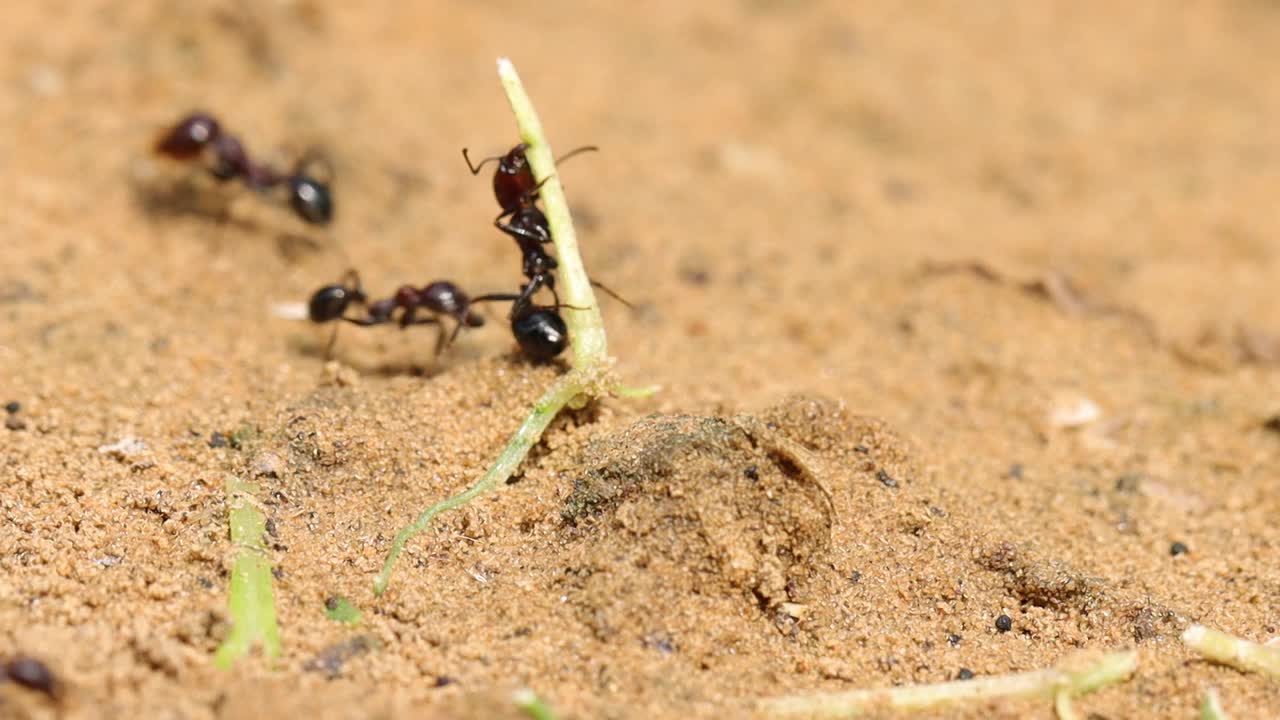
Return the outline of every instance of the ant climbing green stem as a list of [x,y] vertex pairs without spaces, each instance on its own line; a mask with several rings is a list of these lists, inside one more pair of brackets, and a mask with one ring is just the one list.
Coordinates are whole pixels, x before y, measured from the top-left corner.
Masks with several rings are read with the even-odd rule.
[[573,369],[559,378],[545,392],[489,470],[470,488],[423,511],[415,521],[397,534],[374,585],[375,594],[380,595],[386,590],[397,560],[410,539],[426,528],[437,514],[458,507],[499,486],[512,475],[553,419],[566,407],[581,407],[592,398],[611,393],[629,397],[642,397],[656,392],[656,388],[639,389],[625,388],[614,381],[611,374],[613,360],[607,355],[607,340],[599,307],[578,250],[571,214],[556,172],[554,155],[544,136],[541,123],[512,63],[507,58],[499,58],[498,73],[514,114],[529,163],[538,182],[558,259],[559,289],[562,293],[573,358]]

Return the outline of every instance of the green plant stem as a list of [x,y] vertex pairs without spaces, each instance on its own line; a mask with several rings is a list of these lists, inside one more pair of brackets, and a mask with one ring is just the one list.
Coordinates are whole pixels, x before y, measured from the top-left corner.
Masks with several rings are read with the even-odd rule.
[[853,717],[881,708],[901,710],[919,710],[962,701],[1033,695],[1053,697],[1059,712],[1063,712],[1065,703],[1066,720],[1075,714],[1070,710],[1069,699],[1123,680],[1134,672],[1137,662],[1135,652],[1118,652],[1103,656],[1098,662],[1082,671],[1073,672],[1057,668],[1000,676],[934,684],[860,690],[839,693],[792,696],[767,700],[763,704],[763,709],[772,716],[793,716],[839,718]]
[[526,146],[526,156],[537,180],[541,183],[539,193],[543,201],[557,255],[560,292],[566,305],[571,306],[562,313],[568,326],[575,368],[586,369],[607,359],[607,341],[599,307],[578,250],[576,234],[561,183],[556,173],[554,156],[543,132],[540,120],[512,63],[506,57],[497,60],[498,73],[519,128],[521,140]]
[[256,501],[257,485],[230,474],[227,479],[226,489],[229,512],[230,538],[236,552],[231,573],[228,603],[232,626],[229,635],[215,654],[215,663],[225,670],[260,644],[263,653],[271,662],[281,654],[281,647],[273,597],[271,563],[264,541],[266,529],[265,518]]
[[578,369],[559,377],[537,402],[532,411],[485,475],[467,490],[434,505],[421,513],[415,522],[401,530],[394,540],[374,587],[375,594],[381,595],[388,585],[397,560],[409,540],[424,529],[437,514],[465,504],[476,497],[493,489],[510,477],[549,424],[571,399],[591,386],[591,382]]
[[512,699],[514,704],[527,715],[534,720],[557,720],[558,717],[552,708],[543,701],[531,689],[521,689],[514,693]]
[[1218,695],[1215,689],[1211,688],[1206,691],[1199,709],[1199,716],[1200,720],[1229,720],[1229,717],[1222,706]]
[[1241,670],[1265,674],[1280,681],[1280,650],[1255,643],[1200,625],[1193,625],[1186,630],[1182,637],[1184,643],[1209,659]]

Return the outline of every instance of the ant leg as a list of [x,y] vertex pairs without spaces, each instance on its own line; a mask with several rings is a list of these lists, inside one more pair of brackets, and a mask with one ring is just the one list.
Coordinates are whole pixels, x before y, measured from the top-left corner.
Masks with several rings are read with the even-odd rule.
[[399,325],[402,330],[413,324],[429,324],[435,318],[419,320],[415,318],[417,306],[410,306],[404,308],[403,312],[399,321]]
[[467,148],[463,148],[462,153],[470,171],[473,176],[478,175],[481,169],[488,163],[492,161],[500,161],[503,156],[493,156],[482,159],[478,164],[473,164],[469,156]]
[[593,279],[589,279],[591,285],[599,289],[621,303],[628,308],[634,310],[635,306],[617,293],[604,284]]
[[480,302],[507,301],[515,301],[520,299],[524,295],[509,293],[491,293],[471,298],[470,303],[473,304]]
[[336,341],[339,326],[335,325],[332,331],[329,339],[326,345],[324,353],[324,360],[327,362],[331,360]]
[[446,349],[454,343],[462,330],[463,325],[461,321],[456,321],[453,330],[446,339],[444,323],[440,323],[439,330],[437,337],[436,352],[437,358]]
[[548,236],[544,236],[522,227],[513,226],[510,222],[505,223],[502,221],[513,214],[512,212],[505,212],[494,220],[495,227],[504,233],[509,235],[516,239],[523,238],[539,245],[545,244],[552,239]]

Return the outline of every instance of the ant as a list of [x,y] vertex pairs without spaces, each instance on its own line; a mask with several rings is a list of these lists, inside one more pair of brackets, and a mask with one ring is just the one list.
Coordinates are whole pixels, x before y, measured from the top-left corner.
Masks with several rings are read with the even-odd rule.
[[219,183],[239,178],[251,190],[262,192],[284,185],[288,193],[290,206],[296,215],[305,222],[315,225],[326,225],[332,220],[334,209],[331,189],[328,184],[308,171],[318,163],[326,165],[325,175],[332,176],[331,170],[315,152],[309,152],[299,159],[290,173],[283,174],[269,166],[253,161],[239,138],[223,131],[218,121],[210,114],[197,111],[186,116],[159,138],[155,146],[156,153],[181,161],[195,160],[208,151],[212,154],[212,164],[207,170]]
[[[413,325],[434,324],[440,326],[435,351],[438,355],[455,340],[463,327],[477,328],[484,325],[484,318],[472,311],[472,306],[480,302],[514,300],[519,296],[508,294],[494,294],[471,298],[459,287],[450,281],[440,280],[419,288],[408,285],[401,286],[391,297],[371,302],[362,287],[357,272],[349,269],[341,283],[323,286],[312,295],[308,305],[308,315],[311,321],[319,324],[339,320],[366,327],[395,322],[403,329]],[[451,317],[455,324],[453,331],[447,337],[439,316]],[[349,317],[345,312],[353,305],[365,306],[365,316]],[[328,357],[336,338],[336,328],[325,351]],[[434,313],[429,317],[421,317],[417,315],[419,308]],[[398,320],[394,316],[396,309],[402,310]]]
[[[497,228],[514,239],[522,254],[522,271],[529,281],[523,288],[518,304],[528,302],[534,293],[544,285],[550,290],[557,306],[561,304],[555,288],[554,272],[559,262],[542,247],[552,241],[549,222],[545,214],[536,204],[541,183],[536,181],[526,156],[527,144],[521,142],[504,155],[485,158],[477,164],[472,163],[466,148],[461,151],[472,175],[478,175],[485,164],[495,160],[498,164],[493,176],[493,192],[502,212],[493,221]],[[586,145],[570,151],[556,160],[557,164],[583,152],[599,151],[598,146]],[[591,284],[630,308],[630,303],[602,283],[590,279]]]
[[[537,201],[540,186],[548,180],[536,181],[526,155],[528,147],[527,143],[520,143],[503,155],[484,158],[477,164],[473,164],[469,156],[468,149],[463,148],[462,152],[467,165],[473,176],[477,175],[486,164],[494,160],[498,163],[492,179],[493,192],[502,211],[493,222],[500,228],[503,219],[516,213],[522,208],[531,207]],[[586,145],[570,151],[556,160],[558,164],[580,153],[599,151],[598,146]],[[545,216],[542,225],[546,227]]]

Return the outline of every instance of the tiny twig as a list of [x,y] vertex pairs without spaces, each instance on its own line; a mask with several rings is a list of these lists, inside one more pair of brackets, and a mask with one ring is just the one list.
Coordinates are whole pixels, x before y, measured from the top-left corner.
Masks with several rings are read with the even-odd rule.
[[1006,675],[933,684],[869,689],[838,693],[791,696],[763,701],[763,709],[772,716],[837,717],[854,717],[877,708],[889,708],[899,710],[918,710],[966,700],[1035,695],[1053,697],[1056,709],[1063,720],[1076,717],[1070,706],[1070,699],[1123,680],[1133,673],[1137,666],[1136,652],[1118,652],[1105,655],[1085,670],[1074,672],[1057,668]]
[[1182,636],[1183,643],[1211,660],[1245,671],[1262,673],[1280,681],[1280,650],[1248,641],[1201,625],[1191,625]]
[[538,184],[557,254],[560,285],[574,359],[572,370],[559,378],[540,398],[506,447],[482,478],[465,491],[430,507],[396,535],[374,587],[375,595],[385,592],[397,560],[409,540],[424,529],[437,514],[458,507],[499,486],[512,475],[550,423],[564,407],[580,407],[591,398],[615,391],[628,396],[642,396],[656,390],[621,388],[610,376],[611,360],[607,354],[607,341],[599,307],[579,253],[569,208],[556,172],[554,155],[543,134],[541,123],[514,67],[507,58],[498,61],[498,72],[515,116],[527,157]]
[[229,512],[230,537],[236,552],[231,576],[228,602],[232,625],[228,636],[215,654],[215,664],[224,669],[228,668],[259,644],[270,662],[281,654],[281,646],[276,619],[272,586],[271,562],[264,541],[266,523],[255,497],[259,487],[234,475],[227,477],[226,489]]

